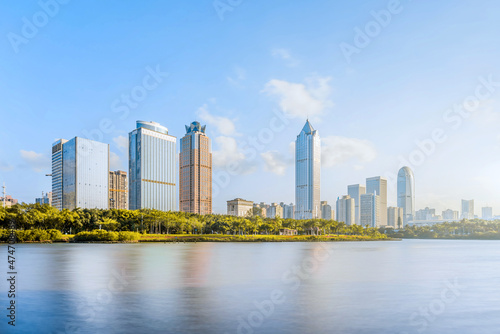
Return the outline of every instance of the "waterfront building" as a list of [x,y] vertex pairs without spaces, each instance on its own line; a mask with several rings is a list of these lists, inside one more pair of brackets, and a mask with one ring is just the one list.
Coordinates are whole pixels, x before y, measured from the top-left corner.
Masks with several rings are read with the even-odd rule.
[[378,227],[382,226],[380,222],[380,218],[381,216],[379,212],[381,210],[380,203],[380,196],[376,195],[372,193],[368,193],[360,196],[360,222],[361,226]]
[[271,203],[271,204],[268,209],[266,214],[267,218],[273,218],[279,217],[283,218],[283,209],[279,204],[275,203]]
[[137,121],[137,127],[129,135],[129,209],[134,210],[147,208],[163,211],[177,211],[178,207],[178,191],[176,182],[177,176],[177,160],[176,137],[169,135],[167,128],[155,122]]
[[415,215],[415,220],[419,221],[428,220],[435,220],[439,217],[437,216],[436,215],[436,210],[432,208],[427,207],[424,209],[418,210]]
[[339,222],[343,222],[347,224],[347,225],[351,225],[355,224],[355,200],[348,195],[338,198],[336,204],[336,215],[337,213],[336,220]]
[[483,207],[482,210],[482,219],[489,220],[493,218],[493,211],[492,207]]
[[408,167],[403,167],[398,171],[397,188],[397,206],[403,209],[403,224],[413,220],[415,213],[415,183],[413,171]]
[[109,171],[109,209],[128,209],[128,184],[127,173],[124,171],[117,170],[119,171]]
[[[53,204],[57,209],[67,209],[71,210],[76,208],[89,209],[108,209],[108,195],[109,187],[108,183],[109,163],[109,144],[103,143],[80,137],[76,137],[68,141],[60,139],[53,146],[52,164]],[[62,203],[58,202],[62,199]]]
[[179,207],[180,211],[200,214],[212,214],[212,157],[210,140],[205,133],[206,126],[201,126],[199,122],[193,122],[188,126],[186,126],[186,134],[180,141],[181,150],[179,160],[179,170],[180,174],[179,179],[180,190],[179,199]]
[[314,129],[307,119],[306,123],[298,136],[295,143],[295,181],[296,189],[295,194],[296,200],[295,215],[295,219],[308,219],[321,217],[320,197],[320,185],[321,151],[320,137],[318,131]]
[[331,205],[328,204],[327,201],[321,201],[321,218],[324,219],[330,220],[334,219],[333,212]]
[[373,194],[379,196],[379,207],[378,214],[381,216],[377,220],[380,226],[387,226],[387,179],[382,177],[378,176],[377,177],[367,178],[366,181],[366,194]]
[[286,204],[283,202],[281,202],[280,205],[283,209],[283,218],[288,219],[294,219],[294,209],[295,207],[293,203],[287,204]]
[[462,200],[461,205],[462,210],[461,215],[461,219],[473,219],[475,218],[474,211],[474,200]]
[[252,211],[253,211],[254,204],[252,201],[248,201],[240,198],[235,198],[237,199],[227,201],[227,215],[243,217],[251,217],[253,213]]
[[403,208],[397,207],[388,207],[387,212],[388,221],[387,225],[393,227],[397,229],[403,228],[405,226],[404,217],[404,212]]
[[443,220],[459,220],[459,213],[460,212],[456,211],[450,209],[446,209],[448,210],[442,211],[442,216]]
[[348,188],[348,195],[355,200],[355,223],[359,225],[360,223],[360,196],[366,193],[366,187],[358,184],[354,184],[356,185],[349,185]]

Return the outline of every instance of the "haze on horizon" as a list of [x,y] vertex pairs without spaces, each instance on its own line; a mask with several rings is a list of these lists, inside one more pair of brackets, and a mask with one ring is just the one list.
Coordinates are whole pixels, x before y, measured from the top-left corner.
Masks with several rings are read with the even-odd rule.
[[[294,152],[293,143],[308,117],[322,139],[321,199],[333,204],[338,197],[347,193],[347,184],[365,183],[367,177],[396,175],[400,167],[409,165],[416,176],[416,210],[431,206],[439,214],[446,209],[460,210],[460,199],[475,199],[475,214],[481,216],[481,206],[492,206],[494,215],[500,215],[500,140],[499,127],[500,65],[500,23],[497,19],[500,3],[486,0],[458,4],[450,0],[433,3],[410,1],[353,1],[343,4],[320,0],[313,3],[284,1],[243,1],[231,6],[226,1],[123,3],[115,0],[104,3],[93,0],[84,3],[73,1],[44,10],[37,1],[1,3],[0,36],[1,109],[0,183],[5,182],[8,194],[24,202],[32,202],[44,192],[51,191],[50,172],[51,144],[58,138],[87,137],[111,144],[111,169],[128,170],[128,133],[134,129],[136,120],[156,121],[168,128],[170,134],[180,138],[185,134],[184,126],[195,120],[207,125],[207,134],[212,140],[215,178],[232,162],[241,167],[218,192],[213,200],[214,212],[225,213],[227,200],[240,197],[257,202],[295,202]],[[388,206],[396,206],[396,182],[389,182]],[[48,10],[47,21],[30,31],[25,25],[44,18],[40,13]],[[145,96],[129,100],[136,87],[147,87]],[[255,140],[265,132],[272,134],[269,140]],[[247,155],[249,145],[255,145],[255,154]]]

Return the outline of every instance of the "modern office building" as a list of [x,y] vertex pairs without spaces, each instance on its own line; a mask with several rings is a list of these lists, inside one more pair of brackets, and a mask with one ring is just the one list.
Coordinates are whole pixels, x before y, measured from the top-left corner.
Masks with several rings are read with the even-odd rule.
[[461,213],[461,219],[474,219],[474,200],[462,200],[461,203],[462,212]]
[[129,135],[129,208],[133,210],[146,208],[164,211],[177,211],[178,205],[178,193],[176,181],[177,177],[177,158],[176,137],[169,135],[167,128],[155,122],[137,121],[137,127]]
[[320,195],[320,182],[321,148],[319,133],[312,126],[308,120],[307,120],[303,128],[297,138],[295,144],[295,178],[296,190],[295,194],[296,200],[295,215],[295,219],[308,219],[321,217]]
[[360,196],[360,225],[362,226],[377,227],[382,226],[380,222],[380,218],[381,216],[379,212],[381,210],[380,203],[380,196],[376,195],[372,193],[368,193]]
[[101,209],[108,209],[109,205],[109,186],[108,182],[109,174],[109,144],[99,142],[84,138],[76,137],[62,144],[62,208],[71,210],[76,208]]
[[374,194],[379,196],[379,208],[378,213],[380,216],[378,219],[378,226],[383,226],[387,225],[387,179],[379,176],[378,177],[366,178],[366,194]]
[[60,139],[52,144],[52,202],[52,206],[59,210],[63,210],[63,172],[62,174],[63,166],[62,155],[63,145],[68,141],[64,139]]
[[321,217],[322,219],[331,220],[335,218],[333,215],[334,210],[333,212],[331,205],[328,204],[327,201],[322,201],[320,202],[321,206]]
[[38,204],[43,205],[45,204],[52,205],[52,192],[44,193],[42,191],[42,197],[38,198],[35,199],[35,203]]
[[279,204],[275,203],[271,203],[268,210],[267,211],[267,218],[271,218],[273,219],[277,217],[283,218],[283,209]]
[[286,204],[283,202],[281,202],[280,205],[283,209],[283,218],[286,219],[294,219],[294,207],[295,207],[293,203],[287,204]]
[[348,188],[348,195],[355,200],[355,223],[359,225],[360,223],[360,196],[366,193],[366,187],[358,184],[354,185],[349,185]]
[[493,211],[492,207],[483,207],[482,210],[482,219],[488,220],[493,219]]
[[355,200],[348,195],[338,198],[336,204],[336,221],[345,223],[348,225],[355,225]]
[[253,210],[254,204],[252,201],[248,201],[240,198],[236,198],[236,199],[228,201],[227,202],[227,214],[232,216],[247,217],[251,217],[253,213]]
[[117,170],[119,171],[109,171],[109,209],[128,209],[128,182],[127,173],[124,171]]
[[179,162],[179,170],[180,174],[179,181],[180,192],[179,197],[179,207],[180,211],[200,214],[212,214],[212,157],[210,140],[205,133],[206,126],[201,126],[199,122],[193,122],[188,126],[186,126],[186,135],[180,141],[181,148]]
[[403,228],[405,226],[404,219],[404,212],[403,208],[397,207],[388,207],[387,211],[388,223],[387,225],[393,227],[397,229]]
[[458,220],[459,218],[459,213],[460,212],[456,211],[450,209],[446,209],[448,210],[442,211],[442,219],[445,220]]
[[414,220],[415,210],[415,184],[414,175],[412,171],[409,167],[403,167],[398,171],[397,188],[397,206],[403,209],[403,225],[410,221]]

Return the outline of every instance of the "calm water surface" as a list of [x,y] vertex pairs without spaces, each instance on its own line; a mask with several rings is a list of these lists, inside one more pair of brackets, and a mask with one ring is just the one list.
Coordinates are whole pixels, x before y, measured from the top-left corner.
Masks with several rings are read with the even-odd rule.
[[[500,333],[500,241],[438,241],[406,240],[399,242],[307,243],[218,243],[156,244],[54,244],[50,245],[16,244],[16,258],[18,269],[16,330],[7,325],[7,283],[5,278],[0,282],[0,333],[361,333],[454,333]],[[4,278],[7,271],[7,246],[1,245],[3,263],[0,268]]]

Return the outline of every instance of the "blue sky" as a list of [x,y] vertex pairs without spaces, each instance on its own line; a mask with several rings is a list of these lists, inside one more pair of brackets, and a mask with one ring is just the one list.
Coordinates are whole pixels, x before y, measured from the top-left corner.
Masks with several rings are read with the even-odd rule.
[[[70,1],[55,8],[52,0],[48,16],[37,1],[2,2],[0,26],[0,120],[3,126],[0,135],[0,182],[6,182],[8,193],[22,201],[31,202],[44,191],[50,191],[50,149],[54,139],[90,136],[110,144],[112,168],[127,169],[126,138],[138,119],[156,121],[169,128],[170,134],[181,138],[184,134],[184,126],[196,119],[207,125],[207,134],[212,138],[217,192],[214,201],[214,211],[225,212],[225,200],[241,197],[258,202],[294,202],[293,143],[308,116],[321,136],[323,145],[322,200],[333,202],[347,191],[347,184],[363,183],[367,177],[380,175],[392,177],[402,165],[409,163],[416,175],[417,208],[458,209],[462,198],[476,200],[476,215],[483,205],[493,206],[495,214],[500,214],[500,141],[499,126],[500,66],[500,2],[482,0],[473,2],[375,1],[227,1],[149,1],[145,2],[101,1]],[[396,205],[395,183],[389,182],[389,205]],[[255,151],[250,153],[247,143],[260,136]],[[137,96],[127,108],[123,95]],[[286,120],[284,127],[273,120],[277,114]],[[157,81],[150,81],[147,76],[156,71],[160,73]],[[233,163],[241,167],[231,173]],[[151,85],[144,90],[144,80]]]

